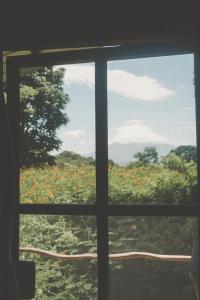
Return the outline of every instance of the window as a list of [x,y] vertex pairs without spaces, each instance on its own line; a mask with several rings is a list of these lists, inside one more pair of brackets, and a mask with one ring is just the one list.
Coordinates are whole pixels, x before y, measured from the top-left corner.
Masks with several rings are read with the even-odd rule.
[[[13,138],[15,149],[17,191],[16,236],[14,247],[15,259],[34,259],[36,263],[36,299],[43,297],[72,297],[69,299],[134,299],[146,299],[149,295],[154,299],[160,299],[162,290],[171,299],[186,299],[195,297],[192,284],[189,280],[188,271],[193,242],[193,233],[199,226],[199,204],[197,200],[198,189],[196,148],[198,148],[199,122],[195,114],[199,109],[197,85],[198,62],[195,50],[180,46],[153,45],[119,47],[37,55],[8,59],[8,106],[12,123]],[[62,97],[63,90],[58,80],[59,74],[53,79],[53,73],[59,70],[59,65],[64,68],[65,92],[71,98],[66,107],[67,115],[70,119],[56,133],[63,141],[65,153],[60,154],[46,144],[44,138],[56,138],[49,129],[58,116],[51,114],[57,110],[58,103],[50,103],[51,96]],[[75,255],[74,260],[64,261],[31,254],[30,247],[66,256]],[[35,156],[44,163],[43,153],[49,154],[45,158],[45,167],[37,166],[33,168]],[[90,257],[85,260],[77,260],[77,256],[86,253]],[[52,118],[50,124],[45,124],[47,115]],[[151,253],[155,254],[158,260],[152,260]],[[51,159],[56,155],[56,167]],[[25,127],[29,134],[25,136]],[[40,150],[42,143],[44,152]]]

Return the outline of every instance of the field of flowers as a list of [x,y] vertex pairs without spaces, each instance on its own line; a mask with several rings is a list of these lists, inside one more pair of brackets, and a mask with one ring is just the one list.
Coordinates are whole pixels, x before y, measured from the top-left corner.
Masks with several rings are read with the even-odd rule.
[[20,199],[22,203],[34,204],[37,203],[74,203],[81,204],[85,203],[89,204],[95,201],[95,168],[91,166],[85,165],[81,166],[73,165],[69,165],[71,166],[63,167],[54,166],[52,167],[46,166],[42,168],[35,168],[21,169],[20,178]]
[[[109,167],[109,200],[111,203],[122,204],[183,204],[194,202],[191,195],[192,188],[196,182],[196,165],[188,163],[184,170],[178,170],[170,168],[160,164],[134,167],[112,166]],[[20,176],[20,199],[21,203],[33,204],[36,203],[45,203],[90,204],[95,202],[96,195],[95,182],[95,167],[90,165],[85,164],[81,165],[72,164],[65,166],[46,166],[42,168],[35,168],[21,169]]]

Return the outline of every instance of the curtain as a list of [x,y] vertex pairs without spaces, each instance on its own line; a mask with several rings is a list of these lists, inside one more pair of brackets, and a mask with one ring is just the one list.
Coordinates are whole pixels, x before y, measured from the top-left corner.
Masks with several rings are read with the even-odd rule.
[[12,151],[8,120],[7,116],[4,96],[3,89],[3,56],[1,51],[0,56],[1,79],[0,82],[0,299],[5,300],[16,300],[20,299],[18,286],[15,274],[15,263],[12,256],[12,241],[13,227],[15,215],[15,201],[14,196],[15,192],[14,177],[14,166],[12,158]]

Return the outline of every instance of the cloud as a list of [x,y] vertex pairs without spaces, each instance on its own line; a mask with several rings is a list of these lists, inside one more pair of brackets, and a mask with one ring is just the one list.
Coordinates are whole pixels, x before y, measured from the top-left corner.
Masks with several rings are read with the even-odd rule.
[[73,65],[64,66],[66,70],[64,78],[64,83],[68,85],[69,84],[75,84],[84,85],[90,88],[91,88],[94,86],[95,82],[95,71],[94,66],[93,66],[89,64],[80,64],[76,65],[72,64]]
[[86,133],[84,131],[80,130],[67,130],[63,132],[62,131],[60,138],[65,139],[67,138],[75,140],[76,139],[82,139],[86,137]]
[[142,143],[154,143],[165,144],[169,143],[169,140],[165,137],[159,134],[155,133],[152,129],[145,125],[143,120],[128,120],[130,121],[126,121],[124,125],[114,130],[114,132],[113,136],[109,139],[109,144],[117,143],[121,144]]
[[[122,70],[114,69],[112,70],[108,70],[108,91],[116,94],[133,100],[154,101],[159,101],[168,97],[175,95],[175,92],[167,88],[156,79],[152,78],[148,76],[138,76],[132,73]],[[73,64],[71,65],[63,66],[66,70],[64,78],[65,85],[76,84],[93,88],[95,83],[95,70],[93,65],[89,64],[79,64],[77,65]]]
[[92,142],[85,131],[78,129],[74,130],[61,130],[58,134],[59,139],[63,142],[62,143],[60,151],[69,150],[69,151],[73,151],[75,152],[83,155],[86,154],[93,152],[94,146],[94,142]]
[[158,101],[170,96],[174,96],[174,92],[164,87],[158,80],[151,78],[147,76],[137,76],[132,73],[120,70],[109,70],[108,73],[108,90],[115,93],[129,98],[135,100],[135,99],[147,101]]

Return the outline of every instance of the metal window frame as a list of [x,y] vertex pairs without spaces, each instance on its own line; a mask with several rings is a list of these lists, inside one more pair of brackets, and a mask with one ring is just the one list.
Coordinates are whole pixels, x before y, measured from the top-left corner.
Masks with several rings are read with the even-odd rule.
[[[113,205],[108,203],[108,131],[107,108],[107,62],[114,60],[123,60],[133,58],[142,58],[173,55],[184,54],[194,54],[194,58],[196,113],[197,150],[198,156],[197,162],[198,184],[198,192],[199,190],[200,166],[200,123],[199,119],[200,113],[200,54],[198,46],[191,40],[182,42],[168,42],[145,44],[146,43],[130,46],[125,46],[107,47],[98,49],[82,50],[54,53],[36,54],[31,56],[9,57],[7,63],[7,86],[8,110],[11,127],[12,137],[14,147],[15,175],[16,184],[17,188],[16,193],[16,205],[15,236],[13,244],[13,254],[17,262],[19,258],[19,214],[54,215],[85,215],[96,216],[97,220],[97,242],[98,264],[98,299],[101,300],[109,299],[109,265],[108,254],[109,250],[108,245],[108,220],[109,216],[190,216],[197,217],[200,225],[200,201],[195,205],[165,205]],[[95,62],[95,105],[96,149],[96,203],[92,205],[44,204],[20,204],[19,201],[19,99],[19,69],[24,68],[65,64]]]

